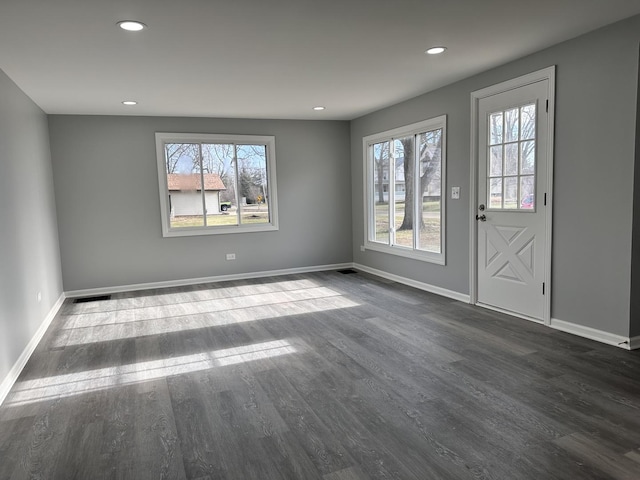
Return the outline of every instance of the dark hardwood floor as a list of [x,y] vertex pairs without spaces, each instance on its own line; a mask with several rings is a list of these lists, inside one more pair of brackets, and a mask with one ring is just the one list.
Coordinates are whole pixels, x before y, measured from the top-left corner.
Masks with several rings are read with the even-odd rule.
[[389,479],[640,479],[640,352],[628,352],[360,273],[321,273],[221,283],[114,295],[111,300],[75,304],[67,300],[0,410],[0,479],[311,479],[334,480]]

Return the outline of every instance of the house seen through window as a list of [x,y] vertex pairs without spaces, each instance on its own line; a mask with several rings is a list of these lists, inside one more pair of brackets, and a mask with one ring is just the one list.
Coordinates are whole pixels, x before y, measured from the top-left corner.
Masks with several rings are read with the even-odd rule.
[[275,189],[275,141],[273,137],[172,134],[158,133],[156,136],[163,230],[165,236],[272,230],[277,228],[277,220]]

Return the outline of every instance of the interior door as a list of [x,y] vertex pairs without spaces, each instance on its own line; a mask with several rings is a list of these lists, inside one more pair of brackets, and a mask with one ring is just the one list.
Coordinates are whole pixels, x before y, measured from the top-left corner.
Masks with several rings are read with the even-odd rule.
[[507,311],[535,320],[544,321],[545,269],[547,256],[546,245],[547,143],[549,139],[547,116],[548,79],[479,99],[478,105],[477,209],[476,213],[477,231],[477,282],[476,299],[478,304]]

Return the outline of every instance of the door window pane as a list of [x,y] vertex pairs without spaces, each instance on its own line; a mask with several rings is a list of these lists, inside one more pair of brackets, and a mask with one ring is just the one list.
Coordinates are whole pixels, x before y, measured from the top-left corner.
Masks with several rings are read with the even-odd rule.
[[523,176],[520,180],[520,209],[531,210],[535,209],[535,181],[534,176]]
[[[528,104],[520,107],[493,113],[489,115],[489,144],[487,148],[487,178],[488,182],[487,203],[490,209],[529,210],[535,209],[534,195],[535,190],[536,152],[536,104]],[[498,126],[501,122],[501,131]]]
[[489,174],[491,177],[502,176],[503,168],[503,147],[504,146],[500,145],[490,147],[490,170]]
[[535,173],[535,141],[526,141],[521,143],[521,169],[520,173],[523,175],[531,175]]
[[519,110],[517,109],[511,109],[504,112],[505,126],[505,142],[511,142],[519,140],[519,123],[518,114]]
[[489,116],[489,121],[490,139],[489,144],[494,145],[503,143],[503,112],[497,112]]
[[519,144],[515,143],[505,145],[505,166],[504,175],[518,175],[518,145]]
[[489,180],[489,189],[490,195],[489,202],[489,208],[499,209],[502,208],[502,188],[503,178],[493,178]]
[[536,111],[535,104],[532,104],[521,107],[520,111],[521,113],[521,140],[535,139]]
[[504,179],[504,194],[503,209],[518,209],[518,181],[517,177],[508,177]]

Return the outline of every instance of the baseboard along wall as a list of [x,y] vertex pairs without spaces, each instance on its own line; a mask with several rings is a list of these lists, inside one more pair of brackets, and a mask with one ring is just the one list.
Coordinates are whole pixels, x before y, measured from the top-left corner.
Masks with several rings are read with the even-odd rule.
[[64,293],[62,293],[50,310],[27,345],[22,352],[20,356],[14,364],[9,372],[0,384],[0,406],[3,402],[18,378],[39,343],[44,336],[48,328],[60,309],[66,297]]
[[629,350],[640,348],[640,337],[629,338],[589,327],[584,326],[570,322],[552,318],[551,320],[550,327],[559,330],[610,345]]
[[285,269],[214,276],[155,282],[123,285],[121,286],[103,287],[69,291],[65,292],[67,298],[75,298],[87,296],[92,296],[133,291],[175,287],[238,280],[257,278],[281,276],[286,275],[343,269],[352,267],[354,263],[341,263],[339,264],[333,264]]
[[356,263],[352,263],[352,268],[400,283],[425,291],[436,294],[466,303],[470,303],[470,298],[468,294],[465,294],[429,284],[393,274],[380,270]]

